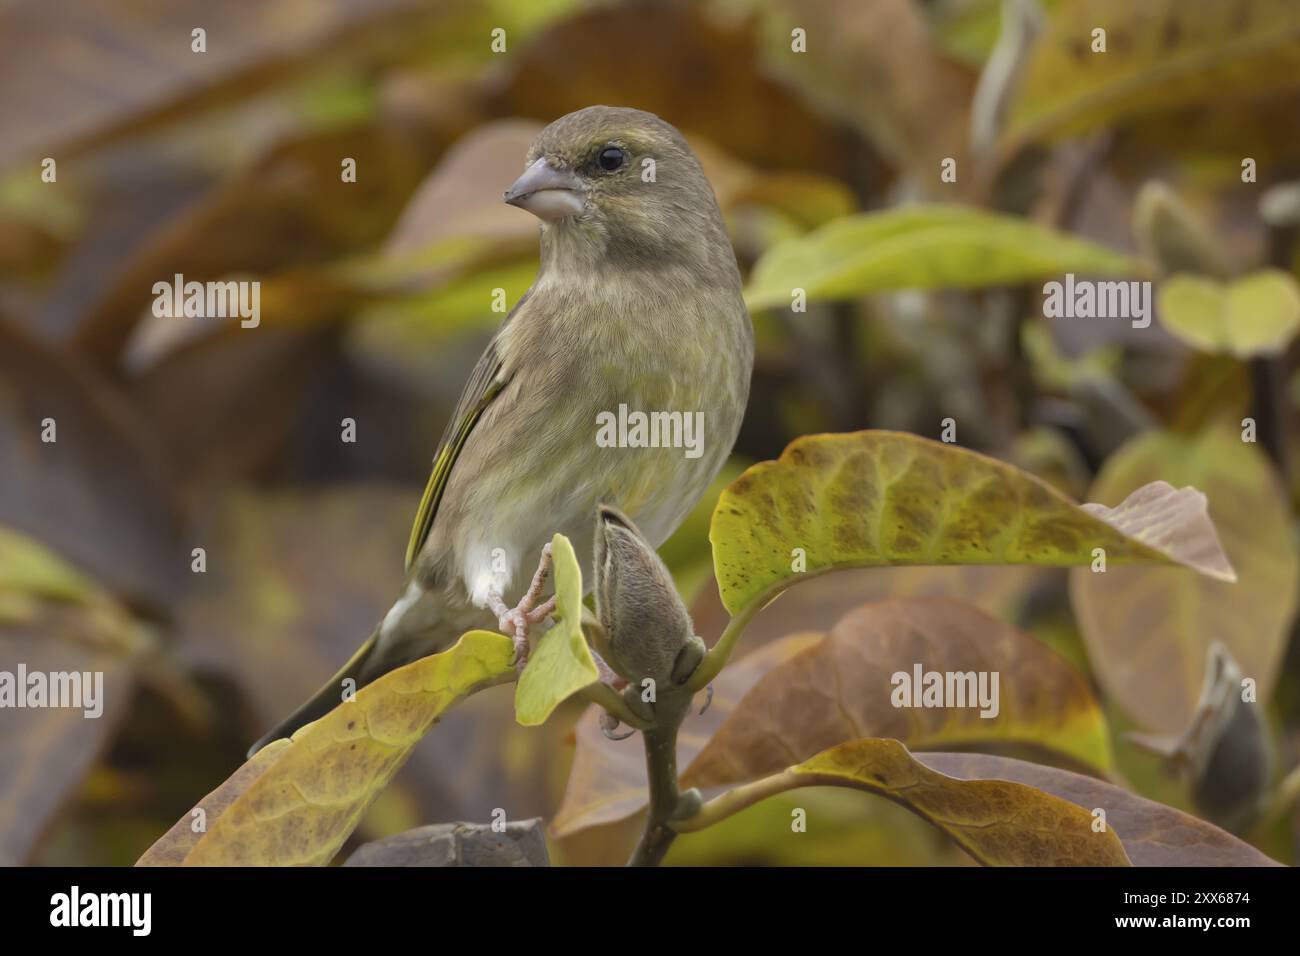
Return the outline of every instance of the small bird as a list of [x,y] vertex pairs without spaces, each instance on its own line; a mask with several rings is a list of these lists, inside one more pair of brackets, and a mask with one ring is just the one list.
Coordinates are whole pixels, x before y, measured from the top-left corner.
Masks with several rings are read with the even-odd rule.
[[540,268],[536,279],[493,337],[474,369],[442,437],[407,548],[405,590],[366,643],[313,698],[251,748],[250,753],[331,711],[346,694],[395,668],[448,647],[465,631],[495,624],[515,640],[518,662],[526,661],[529,629],[553,610],[553,600],[541,602],[552,535],[558,531],[572,540],[582,567],[592,566],[595,509],[605,503],[628,515],[654,548],[663,543],[706,490],[730,453],[746,406],[753,362],[753,329],[742,298],[740,274],[713,191],[688,143],[674,127],[648,111],[594,105],[566,115],[543,129],[529,149],[523,173],[505,193],[504,201],[540,219]]

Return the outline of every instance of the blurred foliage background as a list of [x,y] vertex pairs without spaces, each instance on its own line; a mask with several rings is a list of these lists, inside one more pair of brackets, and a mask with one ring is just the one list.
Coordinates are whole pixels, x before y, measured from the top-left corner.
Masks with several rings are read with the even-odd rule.
[[[1218,640],[1260,688],[1268,720],[1258,728],[1277,758],[1269,794],[1300,757],[1300,645],[1294,639],[1299,381],[1293,337],[1300,324],[1300,8],[1288,0],[703,0],[699,2],[528,0],[7,0],[0,12],[0,669],[104,670],[107,707],[98,721],[62,710],[0,711],[0,863],[128,864],[241,762],[246,745],[332,674],[397,595],[405,541],[436,440],[477,353],[498,323],[493,290],[515,303],[536,273],[536,222],[499,202],[536,130],[559,115],[597,102],[650,109],[681,128],[702,157],[747,276],[759,346],[750,405],[730,475],[806,433],[890,427],[936,438],[951,417],[960,442],[1041,475],[1077,499],[1111,503],[1155,478],[1201,487],[1241,581],[1229,586],[1169,570],[1131,570],[1104,577],[1022,569],[902,569],[844,573],[797,589],[757,618],[745,650],[793,632],[826,630],[862,601],[897,594],[961,597],[1027,630],[1079,668],[1105,711],[1123,780],[1140,794],[1194,810],[1196,789],[1124,737],[1128,730],[1177,736],[1193,717],[1209,645]],[[538,730],[514,725],[509,688],[494,688],[449,713],[371,810],[354,841],[433,822],[555,815],[574,754],[575,705]],[[795,838],[783,797],[677,843],[669,863],[962,863],[959,852],[901,808],[849,794],[802,795],[837,825]],[[1157,282],[1156,323],[1043,318],[1041,286],[1077,261]],[[261,326],[155,318],[152,285],[173,277],[261,280]],[[706,535],[711,496],[664,550],[707,641],[725,622],[711,579]],[[627,822],[564,839],[552,851],[565,863],[620,861],[637,830]],[[1300,826],[1287,811],[1237,827],[1273,858],[1293,863]],[[879,216],[912,203],[915,243],[878,256]],[[781,270],[811,258],[826,272],[818,286]],[[810,284],[806,313],[771,291]],[[985,210],[964,224],[937,202]],[[43,419],[57,421],[58,443],[40,441]],[[1245,416],[1257,422],[1257,442],[1239,440]],[[357,442],[340,441],[342,419],[356,420]],[[206,30],[206,53],[191,52],[193,28]],[[206,549],[206,573],[190,573],[196,547]],[[1089,243],[1057,251],[1042,236]]]

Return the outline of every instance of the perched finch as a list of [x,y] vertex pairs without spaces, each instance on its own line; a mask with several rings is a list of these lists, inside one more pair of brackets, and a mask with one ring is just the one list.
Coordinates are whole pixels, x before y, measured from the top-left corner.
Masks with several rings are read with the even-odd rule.
[[629,516],[654,548],[667,538],[702,495],[730,453],[746,406],[753,359],[753,330],[741,296],[741,279],[714,194],[688,143],[674,127],[648,112],[595,105],[562,117],[541,131],[529,150],[524,171],[503,199],[540,219],[540,269],[535,281],[498,330],[473,370],[442,438],[408,545],[406,590],[370,638],[334,678],[299,710],[255,745],[253,751],[326,713],[341,701],[348,677],[360,687],[398,666],[446,648],[467,630],[496,624],[515,638],[518,656],[526,658],[528,628],[546,615],[550,603],[537,604],[544,579],[544,548],[556,531],[571,538],[583,567],[591,567],[596,507],[607,503]]

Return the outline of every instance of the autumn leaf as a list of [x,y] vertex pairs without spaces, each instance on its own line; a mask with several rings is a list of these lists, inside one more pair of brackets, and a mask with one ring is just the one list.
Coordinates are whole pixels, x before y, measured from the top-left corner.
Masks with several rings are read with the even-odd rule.
[[1154,483],[1114,510],[1079,507],[1043,481],[1006,464],[965,449],[903,433],[866,431],[850,434],[808,436],[790,444],[777,462],[762,462],[746,471],[720,498],[711,527],[715,569],[724,605],[734,615],[760,604],[805,577],[847,567],[942,564],[1022,564],[1064,566],[1091,563],[1100,547],[1111,565],[1139,563],[1181,564],[1219,580],[1232,580],[1232,569],[1218,547],[1202,493]]
[[915,756],[917,760],[934,770],[961,779],[995,779],[1022,783],[1072,802],[1088,812],[1103,808],[1107,825],[1114,828],[1133,866],[1161,866],[1279,866],[1251,845],[1204,820],[1140,796],[1096,778],[1020,760],[978,753],[928,753]]
[[1000,780],[960,780],[928,768],[896,740],[864,739],[841,744],[781,773],[727,793],[701,811],[699,818],[684,821],[676,828],[690,832],[769,796],[803,787],[832,786],[862,790],[895,801],[939,828],[977,861],[989,866],[1126,866],[1131,864],[1113,828],[1095,826],[1093,813],[1066,800],[1025,784]]
[[[470,693],[513,678],[511,641],[503,635],[472,630],[448,650],[397,669],[359,690],[353,700],[341,704],[327,715],[301,729],[263,765],[256,754],[246,766],[261,773],[239,771],[231,786],[208,795],[217,810],[237,790],[220,815],[207,821],[207,832],[184,854],[183,865],[324,865],[329,863],[360,820],[362,814],[407,759],[412,749],[444,711]],[[141,862],[170,862],[180,853],[173,845],[186,836],[174,826]]]
[[[679,736],[678,757],[682,786],[706,788],[742,783],[781,769],[839,743],[868,736],[896,738],[913,749],[1011,742],[1042,747],[1103,771],[1112,765],[1106,721],[1084,678],[1053,651],[975,607],[945,598],[900,598],[865,604],[849,613],[828,633],[802,631],[766,644],[725,668],[716,680],[713,704],[704,716],[689,715]],[[645,761],[638,748],[604,738],[597,728],[594,707],[579,721],[574,762],[562,804],[553,821],[553,832],[560,837],[625,818],[646,805]],[[991,719],[979,717],[979,709],[896,709],[892,704],[892,675],[900,670],[911,676],[916,661],[939,671],[999,671],[999,715]]]
[[[767,673],[750,689],[683,774],[683,785],[703,788],[755,779],[842,742],[863,737],[895,737],[914,750],[1006,742],[1039,745],[1103,772],[1112,765],[1106,720],[1083,675],[1045,645],[974,607],[944,599],[897,599],[863,605],[843,618],[822,640]],[[916,663],[927,671],[997,675],[996,712],[985,717],[972,686],[966,705],[927,709],[896,707],[894,674],[903,673],[910,682]]]
[[[1007,139],[1016,144],[1043,138],[1054,138],[1193,105],[1201,109],[1218,104],[1231,104],[1238,109],[1244,101],[1300,86],[1300,9],[1290,0],[1226,0],[1214,3],[1187,3],[1180,0],[1067,0],[1056,7],[1025,72],[1009,121]],[[1095,29],[1105,29],[1105,53],[1094,52]]]

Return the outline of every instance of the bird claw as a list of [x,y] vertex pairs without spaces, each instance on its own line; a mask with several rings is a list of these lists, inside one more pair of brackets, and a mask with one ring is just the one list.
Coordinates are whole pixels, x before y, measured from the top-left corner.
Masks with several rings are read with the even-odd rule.
[[489,606],[498,616],[498,628],[511,637],[514,647],[514,663],[517,673],[521,675],[530,653],[529,633],[532,626],[546,620],[556,609],[556,600],[554,596],[539,604],[538,602],[550,571],[552,550],[551,543],[543,546],[539,564],[528,590],[513,609],[507,606],[499,594],[489,593]]
[[713,700],[714,692],[714,687],[712,683],[710,683],[705,687],[706,695],[706,699],[698,714],[703,715],[709,708]]
[[636,732],[634,728],[629,728],[626,733],[620,734],[615,733],[620,725],[620,720],[612,714],[606,711],[600,715],[600,727],[604,736],[611,740],[617,741],[626,739]]

